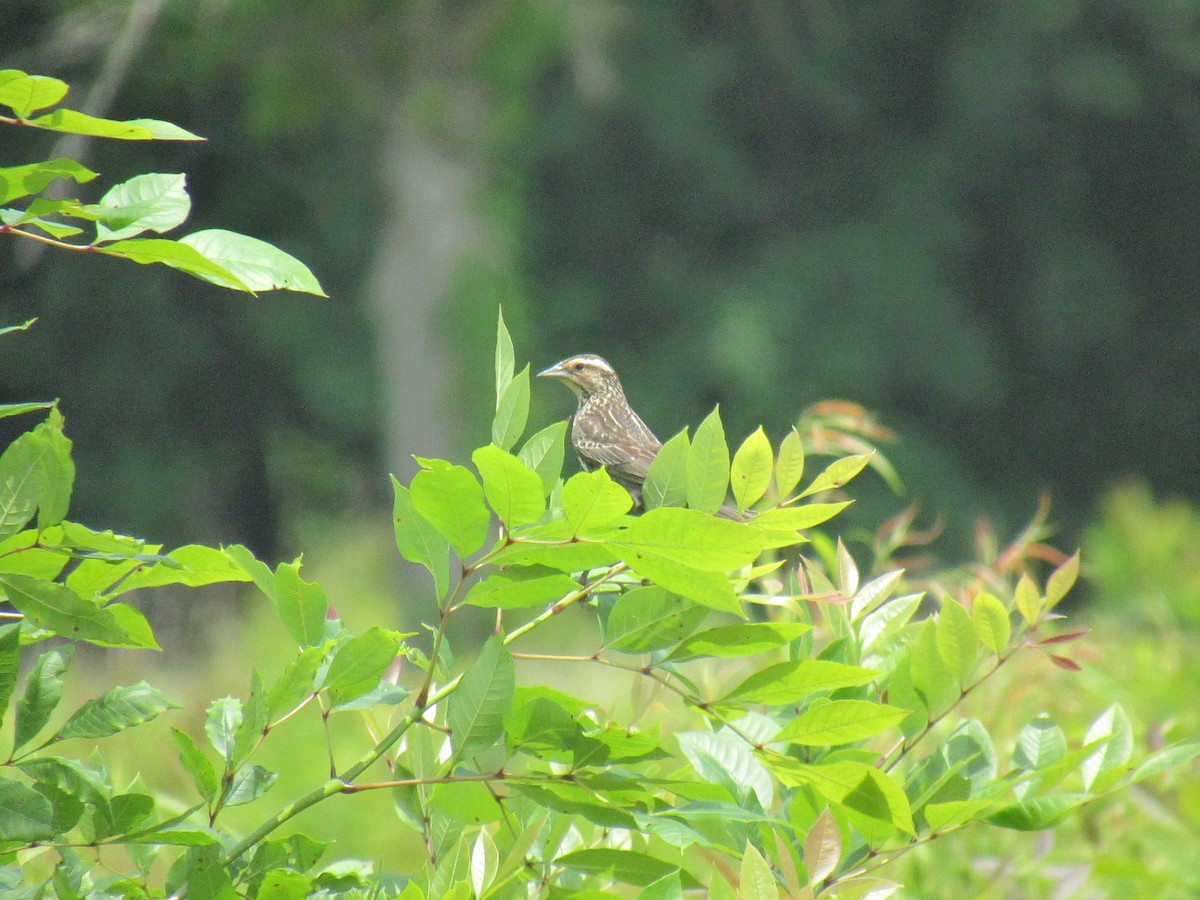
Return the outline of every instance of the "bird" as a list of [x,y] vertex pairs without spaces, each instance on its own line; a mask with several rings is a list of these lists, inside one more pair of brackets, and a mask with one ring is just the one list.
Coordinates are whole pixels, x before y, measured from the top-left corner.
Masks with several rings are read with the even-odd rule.
[[[583,469],[589,472],[603,466],[612,479],[629,491],[637,507],[642,508],[642,488],[651,464],[662,447],[662,443],[629,404],[616,370],[603,358],[590,352],[566,358],[540,372],[538,376],[562,381],[576,396],[579,402],[571,423],[571,441]],[[723,505],[717,515],[739,521],[746,518],[733,507]]]

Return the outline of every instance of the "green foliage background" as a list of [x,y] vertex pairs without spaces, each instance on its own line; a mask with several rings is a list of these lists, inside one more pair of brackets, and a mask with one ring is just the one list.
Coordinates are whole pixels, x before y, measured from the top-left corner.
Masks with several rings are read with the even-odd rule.
[[[113,102],[114,109],[206,124],[207,144],[117,156],[111,147],[93,148],[102,172],[186,169],[206,219],[263,236],[312,264],[334,303],[248,304],[214,313],[215,292],[157,272],[126,286],[93,259],[25,268],[6,246],[0,291],[13,316],[70,309],[12,355],[3,375],[9,394],[96,398],[72,420],[85,455],[79,502],[86,515],[171,539],[232,538],[292,548],[291,513],[377,498],[364,483],[389,451],[380,441],[380,327],[363,299],[370,258],[396,249],[376,242],[390,199],[379,167],[390,145],[388,97],[405,96],[416,122],[481,171],[477,198],[498,249],[488,261],[465,266],[439,317],[447,357],[431,359],[449,385],[442,402],[460,442],[486,418],[486,379],[474,361],[486,348],[489,311],[503,297],[517,332],[545,362],[585,349],[611,356],[651,425],[669,434],[720,402],[735,433],[761,422],[778,435],[814,400],[841,396],[866,404],[906,437],[898,453],[916,499],[963,520],[981,510],[1013,526],[1027,515],[1038,489],[1053,488],[1058,519],[1077,527],[1093,512],[1096,495],[1116,475],[1140,471],[1157,487],[1200,496],[1200,479],[1185,452],[1200,427],[1196,244],[1198,23],[1195,3],[1023,1],[972,6],[944,3],[723,4],[348,3],[165,4]],[[4,63],[32,61],[87,88],[126,9],[123,3],[6,4]],[[473,128],[457,129],[450,117],[459,88],[479,98]],[[120,497],[99,488],[113,474],[129,486]]]

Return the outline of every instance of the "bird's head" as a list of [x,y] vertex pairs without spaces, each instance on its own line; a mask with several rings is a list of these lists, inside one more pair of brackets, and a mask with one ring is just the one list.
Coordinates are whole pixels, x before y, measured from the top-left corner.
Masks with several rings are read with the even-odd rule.
[[611,393],[622,393],[619,379],[613,367],[604,359],[594,354],[580,354],[563,360],[539,373],[537,377],[545,377],[560,380],[581,399]]

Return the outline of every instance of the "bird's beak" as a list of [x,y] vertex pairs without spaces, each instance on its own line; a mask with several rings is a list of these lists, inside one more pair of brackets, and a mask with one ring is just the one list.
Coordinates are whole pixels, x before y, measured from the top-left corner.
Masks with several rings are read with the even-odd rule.
[[536,377],[545,377],[565,380],[570,378],[570,373],[563,367],[561,363],[557,363],[538,373]]

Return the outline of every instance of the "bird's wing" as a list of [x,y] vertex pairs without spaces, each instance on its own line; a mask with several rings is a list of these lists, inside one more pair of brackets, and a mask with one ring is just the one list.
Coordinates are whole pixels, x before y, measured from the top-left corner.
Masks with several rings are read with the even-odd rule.
[[630,479],[639,483],[645,478],[651,463],[661,447],[661,443],[639,417],[626,407],[624,419],[618,423],[608,411],[576,418],[572,441],[579,455],[594,467],[604,465],[617,480]]

